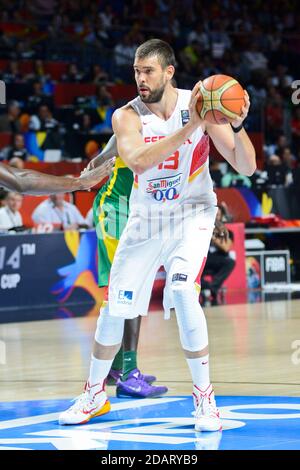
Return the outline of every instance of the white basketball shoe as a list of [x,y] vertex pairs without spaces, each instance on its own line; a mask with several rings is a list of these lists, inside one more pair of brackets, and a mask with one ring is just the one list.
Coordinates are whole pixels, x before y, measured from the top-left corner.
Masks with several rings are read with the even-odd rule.
[[204,391],[195,385],[194,384],[193,391],[193,395],[195,410],[194,414],[195,420],[195,431],[222,431],[222,426],[218,410],[216,404],[213,389],[211,383],[208,388]]
[[109,412],[111,408],[111,406],[103,387],[102,389],[100,384],[98,384],[91,386],[87,382],[83,394],[82,394],[74,400],[74,404],[68,409],[60,414],[59,419],[59,425],[72,425],[88,423],[94,417],[103,415]]

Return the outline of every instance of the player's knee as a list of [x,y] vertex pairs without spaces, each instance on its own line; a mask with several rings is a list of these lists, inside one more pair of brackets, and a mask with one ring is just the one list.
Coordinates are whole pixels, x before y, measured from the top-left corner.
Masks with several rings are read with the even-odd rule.
[[206,320],[202,309],[198,301],[198,297],[194,287],[192,288],[178,288],[173,290],[174,302],[177,320],[182,347],[186,350],[194,352],[202,350],[207,345],[208,341]]
[[191,352],[195,352],[203,350],[207,346],[208,342],[208,337],[207,332],[206,325],[200,324],[196,325],[195,323],[194,327],[184,328],[184,325],[179,326],[179,334],[182,347],[186,350]]
[[171,284],[171,289],[174,301],[175,308],[177,312],[188,310],[193,310],[195,306],[201,309],[199,302],[199,295],[196,290],[194,283],[188,283],[183,285],[176,283]]
[[102,345],[107,346],[113,346],[121,343],[123,338],[125,320],[122,318],[109,315],[108,311],[104,308],[101,312],[97,322],[97,326],[96,330],[95,337],[96,342]]

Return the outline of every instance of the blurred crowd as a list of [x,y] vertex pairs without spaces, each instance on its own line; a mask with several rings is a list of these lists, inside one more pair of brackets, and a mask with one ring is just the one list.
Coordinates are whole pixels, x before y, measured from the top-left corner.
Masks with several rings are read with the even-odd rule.
[[[0,116],[0,133],[11,133],[13,137],[8,146],[0,138],[0,157],[20,166],[28,159],[42,159],[40,140],[31,138],[34,133],[44,133],[42,151],[60,149],[60,158],[75,158],[71,149],[77,146],[77,137],[111,133],[111,114],[117,104],[109,90],[113,84],[133,83],[132,63],[136,46],[151,37],[159,37],[171,43],[174,48],[178,62],[176,80],[179,87],[188,88],[200,79],[216,73],[223,73],[236,77],[248,91],[251,98],[251,111],[246,123],[248,131],[264,133],[264,167],[252,179],[238,178],[216,162],[212,163],[215,184],[224,187],[238,185],[252,186],[258,184],[291,186],[299,178],[300,142],[300,106],[292,102],[292,84],[297,78],[300,53],[300,18],[296,1],[288,0],[241,2],[233,0],[219,0],[211,3],[197,0],[149,0],[145,2],[141,0],[97,0],[48,0],[0,1],[0,78],[7,84],[9,103]],[[77,97],[68,107],[55,105],[54,93],[57,83],[94,84],[94,92]],[[48,61],[66,64],[60,76],[49,73],[47,66]],[[24,65],[29,60],[31,64],[27,71]]]

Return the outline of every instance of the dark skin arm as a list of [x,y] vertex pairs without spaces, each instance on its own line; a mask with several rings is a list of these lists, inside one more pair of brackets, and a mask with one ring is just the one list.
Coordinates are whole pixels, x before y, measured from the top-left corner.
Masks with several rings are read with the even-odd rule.
[[105,161],[110,159],[113,157],[117,156],[118,153],[117,148],[117,141],[115,136],[114,133],[105,146],[103,150],[90,161],[86,168],[86,170],[91,170],[98,167],[100,165]]
[[70,192],[78,190],[85,190],[95,185],[104,178],[110,175],[112,170],[113,160],[103,162],[101,166],[77,178],[70,176],[57,176],[41,173],[33,170],[19,169],[0,164],[0,185],[6,189],[24,194],[39,195],[52,194],[66,192]]
[[228,230],[225,225],[221,221],[215,220],[215,225],[213,233],[213,236],[212,236],[214,240],[220,240],[218,241],[223,242],[227,243],[228,242],[229,234]]

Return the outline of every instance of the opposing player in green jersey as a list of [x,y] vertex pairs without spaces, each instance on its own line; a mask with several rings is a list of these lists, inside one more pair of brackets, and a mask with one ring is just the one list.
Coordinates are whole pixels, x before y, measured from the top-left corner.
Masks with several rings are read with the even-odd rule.
[[[133,173],[117,155],[116,137],[113,135],[102,152],[89,163],[87,169],[91,170],[103,163],[103,159],[107,159],[116,156],[114,170],[108,181],[101,187],[94,201],[93,212],[98,241],[98,258],[99,288],[107,288],[111,266],[119,240],[128,219],[129,199],[133,182]],[[108,379],[108,384],[116,384],[117,396],[128,396],[144,398],[160,396],[168,391],[167,387],[151,385],[157,377],[142,374],[137,366],[137,350],[141,320],[141,316],[131,320],[126,320],[122,346],[113,363]]]

